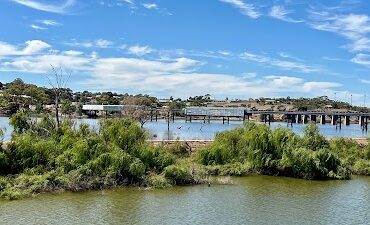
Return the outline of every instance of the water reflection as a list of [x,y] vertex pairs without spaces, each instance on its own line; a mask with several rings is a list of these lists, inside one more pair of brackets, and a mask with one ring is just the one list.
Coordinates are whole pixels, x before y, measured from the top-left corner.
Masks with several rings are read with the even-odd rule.
[[250,176],[242,178],[233,178],[235,185],[214,185],[210,187],[205,185],[178,187],[162,190],[140,190],[136,188],[127,188],[79,193],[43,194],[33,199],[28,199],[17,201],[0,201],[0,218],[1,224],[141,224],[285,224],[349,224],[368,224],[370,217],[369,197],[370,193],[370,177],[356,177],[352,180],[346,181],[310,181],[281,177],[259,176]]

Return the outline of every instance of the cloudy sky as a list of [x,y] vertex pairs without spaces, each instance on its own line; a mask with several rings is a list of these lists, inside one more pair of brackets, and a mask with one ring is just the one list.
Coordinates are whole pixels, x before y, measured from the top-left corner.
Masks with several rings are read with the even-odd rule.
[[51,73],[51,65],[62,68],[66,73],[71,74],[69,85],[73,90],[110,91],[134,93],[143,93],[164,97],[185,97],[196,95],[210,94],[215,98],[286,97],[312,97],[324,95],[349,102],[352,94],[354,103],[363,105],[365,94],[370,95],[370,4],[367,0],[328,1],[324,0],[133,0],[0,0],[0,82],[8,82],[18,77],[26,81],[44,86],[48,84],[45,76]]

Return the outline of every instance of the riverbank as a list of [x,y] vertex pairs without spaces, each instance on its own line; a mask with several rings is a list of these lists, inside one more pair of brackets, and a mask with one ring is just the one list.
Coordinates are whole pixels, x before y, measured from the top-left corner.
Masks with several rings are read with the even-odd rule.
[[25,115],[21,113],[11,119],[14,129],[14,134],[11,142],[0,151],[0,196],[9,199],[16,199],[41,193],[65,190],[74,192],[125,186],[164,188],[181,185],[198,184],[212,182],[209,178],[214,176],[244,176],[252,174],[264,174],[276,176],[284,176],[314,180],[350,179],[352,174],[370,175],[369,149],[353,140],[341,138],[328,140],[320,134],[318,128],[311,124],[306,127],[302,137],[287,128],[279,127],[274,129],[262,124],[249,123],[242,127],[218,133],[213,141],[148,141],[147,131],[142,128],[134,121],[126,119],[109,119],[100,121],[99,129],[90,129],[88,124],[81,124],[76,127],[72,121],[65,120],[57,128],[53,118],[46,116],[38,121],[29,121]]
[[[156,146],[163,145],[167,147],[172,147],[180,143],[187,145],[192,153],[194,153],[203,148],[208,146],[214,142],[214,140],[149,140],[146,142],[154,144]],[[369,140],[366,138],[344,138],[346,139],[355,141],[358,145],[362,147],[366,147],[369,143]],[[337,138],[330,138],[332,139],[328,139],[328,140],[335,139]]]

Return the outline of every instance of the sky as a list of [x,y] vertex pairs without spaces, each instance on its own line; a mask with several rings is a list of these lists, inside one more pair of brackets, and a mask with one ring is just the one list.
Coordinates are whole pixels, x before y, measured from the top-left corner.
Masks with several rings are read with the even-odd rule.
[[358,105],[370,105],[370,25],[370,5],[367,0],[354,0],[338,1],[330,0],[127,0],[0,0],[0,81],[4,83],[20,78],[27,82],[48,87],[47,77],[52,75],[51,65],[62,70],[68,79],[68,86],[75,91],[109,91],[135,94],[142,93],[164,98],[173,97],[186,98],[190,96],[210,94],[214,98],[243,99],[265,97],[308,97],[327,96],[332,99],[346,101]]

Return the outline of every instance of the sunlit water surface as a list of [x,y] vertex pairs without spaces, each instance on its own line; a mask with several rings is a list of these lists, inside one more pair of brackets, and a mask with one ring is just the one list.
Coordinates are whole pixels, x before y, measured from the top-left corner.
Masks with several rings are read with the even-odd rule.
[[170,225],[177,224],[299,224],[341,224],[345,225],[354,224],[369,224],[370,218],[370,177],[356,177],[352,180],[346,181],[309,181],[291,178],[262,176],[250,176],[242,178],[233,178],[234,185],[214,185],[210,187],[206,185],[179,187],[162,190],[141,190],[137,188],[127,188],[79,193],[42,194],[34,198],[15,201],[0,200],[0,223],[12,225],[25,224],[142,224],[166,224]]

